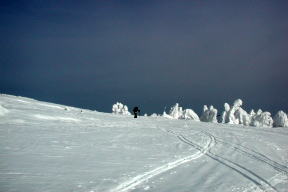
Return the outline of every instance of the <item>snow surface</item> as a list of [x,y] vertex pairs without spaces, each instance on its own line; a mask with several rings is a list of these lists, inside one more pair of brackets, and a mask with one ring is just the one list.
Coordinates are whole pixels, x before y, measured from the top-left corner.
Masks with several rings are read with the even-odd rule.
[[1,105],[0,103],[0,116],[4,116],[7,112],[8,114],[8,110],[2,106]]
[[0,117],[0,192],[126,192],[130,191],[173,192],[201,191],[208,192],[225,192],[274,191],[283,192],[288,191],[288,128],[245,127],[238,125],[208,123],[188,120],[175,120],[158,116],[154,117],[142,117],[135,119],[131,116],[110,114],[42,102],[27,98],[5,95],[0,95],[0,105],[9,112]]

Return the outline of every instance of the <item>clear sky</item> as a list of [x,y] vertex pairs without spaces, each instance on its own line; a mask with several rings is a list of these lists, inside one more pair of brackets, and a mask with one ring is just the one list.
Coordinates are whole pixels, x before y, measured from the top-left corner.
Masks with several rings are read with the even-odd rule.
[[111,112],[111,105],[117,101],[127,104],[130,109],[137,104],[145,112],[150,113],[154,112],[161,113],[165,106],[169,107],[177,102],[185,108],[191,108],[200,113],[204,104],[212,104],[222,112],[224,102],[232,103],[237,98],[243,99],[245,110],[262,108],[273,113],[281,109],[288,112],[288,1],[274,0],[225,1],[205,0],[162,1],[152,0],[111,1],[107,0],[75,1],[61,0],[9,1],[0,1],[0,92],[10,94],[30,97],[41,100],[64,104],[106,112]]

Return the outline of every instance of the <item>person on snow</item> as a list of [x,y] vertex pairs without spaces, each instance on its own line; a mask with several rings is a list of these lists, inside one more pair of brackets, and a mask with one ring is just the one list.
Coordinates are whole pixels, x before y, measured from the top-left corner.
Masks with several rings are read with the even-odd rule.
[[134,118],[137,118],[137,116],[140,112],[140,110],[137,106],[133,108]]

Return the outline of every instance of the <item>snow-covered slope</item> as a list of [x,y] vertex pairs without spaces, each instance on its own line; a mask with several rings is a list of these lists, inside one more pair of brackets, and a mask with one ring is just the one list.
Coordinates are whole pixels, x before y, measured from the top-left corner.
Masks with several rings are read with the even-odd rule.
[[169,192],[203,191],[208,192],[277,191],[281,192],[288,191],[288,128],[265,128],[247,127],[236,125],[206,123],[189,120],[171,120],[160,117],[142,117],[135,119],[131,116],[114,115],[42,102],[31,99],[6,95],[0,95],[0,104],[4,112],[0,117],[0,192],[115,192],[138,191]]

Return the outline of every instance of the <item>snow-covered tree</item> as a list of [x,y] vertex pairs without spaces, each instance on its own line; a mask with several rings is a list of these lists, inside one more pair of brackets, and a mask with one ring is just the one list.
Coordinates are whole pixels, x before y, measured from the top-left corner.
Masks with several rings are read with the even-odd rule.
[[257,127],[272,127],[273,125],[273,120],[270,113],[268,112],[262,112],[262,110],[258,110],[256,114],[255,115],[251,117],[251,121],[250,125]]
[[221,116],[222,122],[223,123],[227,123],[228,121],[228,113],[230,110],[230,105],[228,103],[224,103],[224,111],[223,111]]
[[166,114],[165,110],[163,113],[163,117],[169,118],[172,119],[183,119],[199,121],[199,118],[197,114],[191,109],[187,109],[183,110],[183,108],[178,105],[180,104],[176,103],[173,107],[172,106],[169,112],[169,114]]
[[217,109],[216,109],[211,105],[209,108],[208,110],[208,108],[205,104],[203,107],[203,112],[201,116],[200,120],[204,122],[211,122],[215,123],[219,122],[217,120],[217,111],[218,113]]
[[243,101],[240,99],[238,99],[234,101],[233,106],[230,107],[228,103],[225,103],[224,106],[225,110],[222,114],[222,123],[237,124],[242,124],[248,126],[250,123],[251,115],[249,114],[242,108],[240,107],[243,105]]
[[182,107],[181,108],[177,102],[175,105],[176,106],[171,107],[169,114],[173,119],[178,119],[182,116],[183,112]]
[[209,122],[208,118],[209,120],[209,111],[207,105],[204,105],[203,107],[203,111],[201,116],[200,119],[201,121],[205,122]]
[[257,113],[256,111],[256,115],[260,115],[263,111],[261,109],[258,109]]
[[278,111],[276,115],[275,115],[273,119],[274,121],[274,127],[288,127],[288,121],[287,114],[283,111]]
[[250,116],[251,117],[255,115],[256,114],[254,110],[252,109],[249,114]]
[[246,126],[249,126],[251,121],[251,117],[245,110],[240,107],[238,107],[240,108],[236,110],[234,114],[236,120],[237,119],[240,125],[241,124],[242,124]]
[[226,123],[233,124],[239,124],[239,118],[238,120],[235,116],[235,112],[241,107],[243,103],[241,99],[238,99],[234,101],[233,105],[230,109],[227,114],[227,118],[228,122]]
[[191,109],[186,109],[181,113],[183,114],[179,117],[182,119],[187,119],[191,120],[200,121],[200,120],[197,114]]
[[127,106],[122,104],[123,103],[118,102],[112,106],[112,113],[115,114],[127,115],[131,115],[132,114],[128,111],[128,107]]

